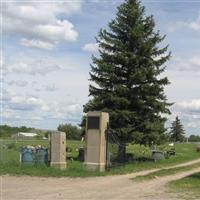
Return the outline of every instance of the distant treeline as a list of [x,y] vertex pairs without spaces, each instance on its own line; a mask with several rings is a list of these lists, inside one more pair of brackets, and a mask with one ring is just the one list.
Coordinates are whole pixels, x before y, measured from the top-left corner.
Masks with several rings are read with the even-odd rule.
[[[6,125],[0,125],[0,138],[8,138],[15,134],[19,132],[33,132],[38,134],[39,135],[35,137],[39,138],[48,137],[48,133],[49,135],[50,131],[48,131],[32,128],[24,126],[18,127],[13,127]],[[77,126],[69,124],[65,123],[67,124],[61,124],[58,126],[58,130],[61,131],[66,132],[66,137],[67,139],[80,140],[82,137],[82,129]]]
[[66,133],[66,139],[76,140],[80,140],[82,138],[83,132],[82,128],[80,128],[77,126],[71,124],[65,123],[67,124],[60,124],[58,127],[58,131],[62,131]]
[[200,136],[198,135],[190,135],[188,139],[189,142],[200,142]]
[[[18,127],[13,127],[6,125],[0,125],[0,137],[4,137],[5,138],[10,137],[14,134],[15,134],[19,132],[33,132],[38,133],[38,137],[40,137],[42,138],[43,136],[48,137],[49,132],[48,131],[44,131],[37,129],[24,126]],[[83,134],[83,129],[71,124],[65,123],[67,124],[61,124],[58,126],[58,130],[61,131],[66,132],[66,138],[68,139],[79,140],[82,138]],[[200,135],[191,135],[188,137],[188,141],[191,142],[200,142]]]
[[0,137],[12,137],[10,136],[19,132],[31,132],[35,130],[36,129],[24,126],[18,127],[13,127],[6,125],[0,125]]

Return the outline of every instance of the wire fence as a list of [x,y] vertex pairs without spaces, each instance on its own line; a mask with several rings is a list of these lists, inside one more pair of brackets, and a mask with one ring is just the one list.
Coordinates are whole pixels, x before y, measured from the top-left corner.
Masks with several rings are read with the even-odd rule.
[[113,130],[109,129],[107,134],[107,168],[110,168],[115,166],[124,165],[125,163],[126,145],[121,143],[120,140],[117,135]]

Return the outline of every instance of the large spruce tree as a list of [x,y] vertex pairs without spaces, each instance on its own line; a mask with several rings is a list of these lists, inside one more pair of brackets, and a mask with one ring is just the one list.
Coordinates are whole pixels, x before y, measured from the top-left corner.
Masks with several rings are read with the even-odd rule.
[[172,122],[171,131],[171,140],[174,142],[183,142],[185,139],[185,135],[184,137],[185,132],[182,124],[181,123],[180,118],[179,120],[178,115],[175,120],[175,121]]
[[164,93],[164,86],[169,84],[167,77],[160,76],[165,69],[164,63],[170,58],[170,53],[168,53],[168,46],[162,47],[160,43],[164,40],[165,36],[160,36],[159,31],[154,31],[155,23],[153,17],[145,15],[145,9],[138,0],[126,0],[123,4],[119,6],[116,18],[110,22],[108,30],[102,29],[99,33],[97,40],[99,47],[99,57],[92,57],[93,64],[91,66],[91,73],[90,71],[91,83],[89,88],[89,92],[92,98],[84,107],[84,112],[92,111],[96,110],[109,112],[110,116],[110,127],[116,131],[122,143],[123,142],[134,142],[142,144],[149,144],[152,142],[159,143],[164,137],[165,131],[164,124],[166,120],[161,114],[169,114],[169,104]]

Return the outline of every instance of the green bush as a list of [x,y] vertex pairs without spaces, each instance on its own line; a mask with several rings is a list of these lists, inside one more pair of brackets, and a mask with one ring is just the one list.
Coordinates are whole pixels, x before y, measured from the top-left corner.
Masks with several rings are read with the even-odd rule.
[[65,123],[67,124],[60,124],[58,127],[58,131],[61,131],[66,133],[66,139],[75,140],[80,140],[82,136],[81,137],[82,132],[81,128],[79,128],[76,126],[69,124]]
[[126,149],[127,154],[128,153],[132,153],[134,154],[136,158],[142,157],[143,158],[150,158],[151,154],[151,152],[150,148],[143,145],[135,144],[129,144]]

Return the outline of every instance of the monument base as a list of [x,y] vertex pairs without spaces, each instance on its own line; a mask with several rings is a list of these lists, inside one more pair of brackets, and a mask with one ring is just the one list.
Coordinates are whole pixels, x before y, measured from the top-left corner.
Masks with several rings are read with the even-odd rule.
[[66,169],[66,162],[52,162],[50,163],[51,167],[59,168],[60,169]]
[[89,170],[96,171],[104,172],[105,170],[105,163],[92,163],[86,162],[83,164],[85,164],[87,169]]

